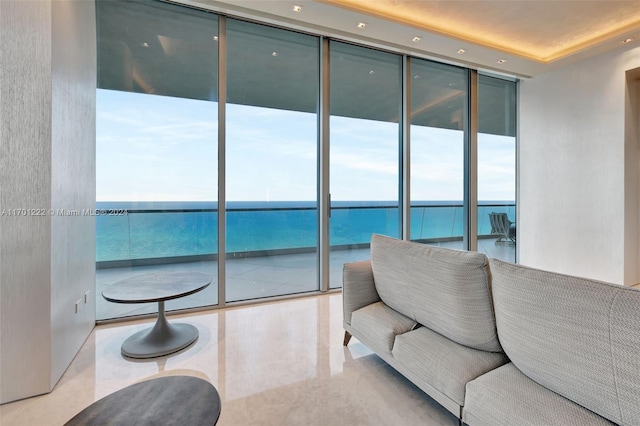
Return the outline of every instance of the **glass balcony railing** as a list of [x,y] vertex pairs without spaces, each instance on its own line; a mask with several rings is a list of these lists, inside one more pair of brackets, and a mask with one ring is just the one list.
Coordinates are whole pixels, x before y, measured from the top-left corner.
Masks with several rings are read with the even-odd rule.
[[[215,260],[217,256],[218,234],[218,211],[216,207],[194,208],[126,208],[126,215],[100,215],[96,217],[96,260],[99,267],[117,266],[120,262],[145,261],[149,263],[186,260]],[[226,209],[227,237],[226,249],[228,257],[248,257],[290,253],[314,252],[317,245],[317,209],[313,203],[297,205],[279,205],[275,207],[252,206],[244,204]],[[398,225],[398,206],[359,203],[352,205],[345,203],[332,208],[330,241],[332,250],[356,246],[367,247],[372,233],[397,235]],[[463,204],[427,202],[411,206],[411,239],[425,242],[453,241],[462,239],[463,221]],[[510,219],[515,220],[515,203],[483,203],[478,208],[478,233],[480,237],[490,237],[489,212],[506,212]]]

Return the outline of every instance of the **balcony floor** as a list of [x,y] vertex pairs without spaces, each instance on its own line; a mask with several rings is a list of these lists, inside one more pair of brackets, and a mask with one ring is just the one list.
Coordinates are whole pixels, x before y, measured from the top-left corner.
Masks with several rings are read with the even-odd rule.
[[[313,292],[318,290],[317,273],[317,261],[315,253],[281,255],[233,259],[226,260],[227,301],[243,301],[275,296]],[[121,268],[97,269],[96,274],[96,318],[99,320],[148,314],[157,312],[157,303],[137,304],[119,304],[108,302],[100,295],[105,287],[118,281],[132,276],[163,271],[197,271],[209,274],[215,278],[211,285],[202,291],[190,296],[166,302],[166,311],[216,305],[218,296],[217,275],[217,262],[212,261],[191,262]],[[354,250],[336,250],[330,252],[330,272],[331,288],[341,287],[342,267],[344,263],[369,259],[369,248]],[[481,239],[478,243],[478,249],[489,257],[511,261],[515,260],[515,246],[506,244],[496,244],[494,239]],[[462,243],[458,241],[437,244],[441,247],[459,249]]]

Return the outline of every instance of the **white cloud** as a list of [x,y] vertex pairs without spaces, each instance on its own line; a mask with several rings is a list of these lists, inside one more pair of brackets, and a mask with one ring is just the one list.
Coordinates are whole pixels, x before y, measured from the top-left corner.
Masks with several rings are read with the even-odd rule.
[[[215,103],[210,102],[98,90],[97,195],[100,200],[213,200],[217,195],[217,116]],[[227,193],[230,200],[311,200],[315,198],[317,185],[317,117],[313,114],[228,104],[227,119]],[[398,124],[341,117],[331,117],[331,190],[334,200],[398,200]],[[417,200],[461,200],[463,188],[463,133],[459,131],[412,126],[411,196]],[[515,138],[479,134],[479,199],[513,199],[515,195]]]

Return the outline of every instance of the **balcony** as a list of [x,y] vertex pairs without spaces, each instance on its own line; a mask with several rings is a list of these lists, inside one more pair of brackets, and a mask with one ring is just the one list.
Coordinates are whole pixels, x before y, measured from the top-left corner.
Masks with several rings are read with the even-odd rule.
[[[126,208],[126,215],[97,215],[96,261],[96,296],[98,320],[152,313],[157,309],[157,304],[119,305],[105,301],[100,294],[104,287],[128,276],[160,271],[195,270],[211,274],[215,279],[207,289],[188,297],[167,302],[166,310],[173,310],[217,304],[218,238],[218,210],[214,204],[183,203],[179,206],[164,204],[141,209]],[[317,210],[314,203],[276,203],[265,205],[233,203],[226,209],[226,301],[240,301],[289,294],[299,294],[318,290],[317,253]],[[333,203],[330,233],[330,287],[340,288],[343,263],[369,259],[369,241],[372,233],[398,236],[398,208],[387,203]],[[462,249],[463,208],[460,203],[430,202],[411,206],[411,239],[447,248]],[[511,219],[515,217],[515,204],[484,203],[478,207],[478,250],[492,257],[513,261],[515,257],[515,245],[496,244],[497,237],[491,235],[489,212],[506,212]],[[112,205],[98,206],[104,210],[118,211]]]

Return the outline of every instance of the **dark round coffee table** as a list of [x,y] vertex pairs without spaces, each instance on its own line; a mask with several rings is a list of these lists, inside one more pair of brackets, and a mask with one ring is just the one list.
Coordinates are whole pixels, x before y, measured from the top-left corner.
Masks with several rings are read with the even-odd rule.
[[152,358],[167,355],[187,347],[198,338],[198,329],[192,325],[184,323],[172,324],[166,320],[164,302],[193,294],[205,288],[211,283],[212,277],[204,273],[187,271],[188,272],[176,272],[156,273],[136,276],[119,281],[107,287],[102,291],[102,295],[107,301],[126,304],[139,303],[158,302],[158,316],[155,324],[152,328],[143,330],[132,335],[123,343],[121,351],[124,356],[137,359]]
[[68,421],[64,426],[97,425],[138,425],[142,426],[171,425],[215,425],[220,415],[221,409],[220,395],[212,384],[205,380],[189,376],[168,376],[154,379],[131,385],[95,402]]

